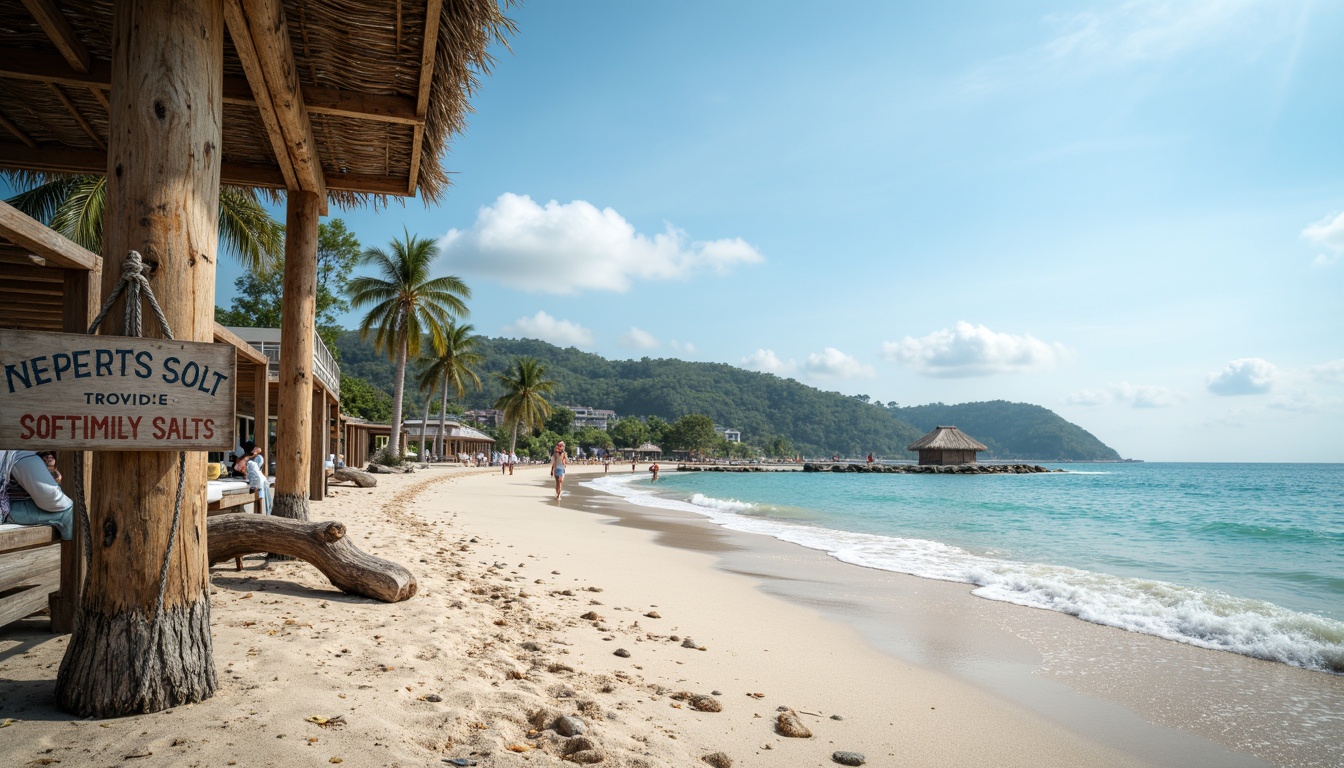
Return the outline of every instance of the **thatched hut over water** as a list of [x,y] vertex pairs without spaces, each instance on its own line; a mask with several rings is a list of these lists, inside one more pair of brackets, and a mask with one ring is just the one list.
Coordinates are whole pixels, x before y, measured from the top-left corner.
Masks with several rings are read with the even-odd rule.
[[938,426],[932,431],[908,446],[907,450],[919,452],[919,465],[956,465],[977,463],[977,452],[987,450],[987,446],[975,440],[959,430],[956,426]]

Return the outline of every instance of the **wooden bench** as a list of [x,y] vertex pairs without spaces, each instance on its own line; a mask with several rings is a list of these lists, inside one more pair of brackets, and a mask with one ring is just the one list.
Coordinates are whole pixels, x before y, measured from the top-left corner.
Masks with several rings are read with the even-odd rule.
[[59,534],[51,526],[43,525],[26,526],[7,524],[0,526],[0,627],[49,607],[51,596],[60,591],[61,551]]

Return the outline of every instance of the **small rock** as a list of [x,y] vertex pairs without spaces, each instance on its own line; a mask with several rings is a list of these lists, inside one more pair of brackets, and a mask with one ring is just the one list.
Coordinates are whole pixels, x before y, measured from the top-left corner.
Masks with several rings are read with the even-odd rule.
[[586,620],[595,621],[600,621],[603,617],[593,611],[589,611],[581,615],[579,618]]
[[693,641],[690,637],[686,637],[681,644],[682,647],[691,648],[698,648],[698,644]]
[[629,658],[631,655],[629,651],[623,648],[619,648],[614,651],[614,655],[623,658]]
[[425,696],[425,701],[429,702],[438,703],[443,701],[441,696],[437,694],[429,694]]
[[716,696],[721,696],[723,695],[721,691],[717,690],[713,690],[712,692],[711,690],[711,695]]
[[690,706],[697,711],[708,712],[722,712],[722,706],[720,702],[711,696],[698,695],[691,698],[689,701]]
[[673,642],[677,642],[681,640],[681,638],[677,635],[670,635],[669,640]]
[[791,738],[810,738],[814,735],[802,722],[795,711],[789,709],[778,714],[776,721],[776,730],[780,735]]
[[716,752],[702,756],[701,760],[716,768],[731,768],[733,761],[729,756],[722,752]]
[[526,641],[521,643],[521,647],[525,650],[536,652],[542,651],[542,647],[536,641]]
[[586,725],[582,719],[571,716],[563,716],[556,719],[552,727],[560,734],[567,737],[581,736],[586,733]]
[[835,751],[832,756],[832,760],[839,764],[847,766],[862,766],[866,761],[865,756],[861,753],[846,751]]
[[[651,611],[644,614],[644,616],[649,618],[658,619],[662,616],[656,611]],[[720,755],[724,753],[715,753],[713,754]]]
[[830,719],[837,721],[840,721],[844,719],[843,717],[837,714],[835,714],[830,716]]

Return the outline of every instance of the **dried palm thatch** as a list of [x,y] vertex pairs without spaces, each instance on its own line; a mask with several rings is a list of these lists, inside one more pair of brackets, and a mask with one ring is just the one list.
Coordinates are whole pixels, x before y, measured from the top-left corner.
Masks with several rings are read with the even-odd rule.
[[[330,199],[339,205],[380,204],[395,196],[422,195],[428,202],[439,199],[451,182],[442,164],[452,138],[465,131],[473,97],[494,62],[492,50],[515,32],[515,24],[504,15],[513,0],[281,0],[291,49]],[[58,173],[105,173],[112,28],[112,0],[51,0],[79,44],[87,50],[87,72],[72,64],[22,2],[0,3],[0,168],[26,183]],[[232,38],[226,38],[224,49],[224,99],[221,155],[223,184],[281,190],[286,184]],[[422,67],[427,40],[433,43],[432,64]]]
[[932,431],[908,446],[906,450],[913,451],[929,449],[934,449],[966,451],[981,451],[988,450],[985,445],[971,438],[954,426],[938,426]]

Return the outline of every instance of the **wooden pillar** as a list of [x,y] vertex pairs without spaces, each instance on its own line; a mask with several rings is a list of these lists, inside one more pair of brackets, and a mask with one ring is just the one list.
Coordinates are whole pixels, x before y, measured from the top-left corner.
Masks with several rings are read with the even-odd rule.
[[290,190],[287,197],[287,209],[278,408],[276,448],[276,491],[273,506],[273,515],[301,520],[309,520],[310,463],[321,458],[312,456],[312,421],[313,399],[317,236],[321,198],[314,192]]
[[312,404],[312,460],[310,466],[310,483],[309,500],[314,501],[322,501],[325,497],[325,462],[329,452],[329,405],[327,392],[323,390],[315,394]]
[[262,449],[268,461],[272,458],[272,452],[269,443],[269,367],[268,363],[256,366],[254,373],[254,440]]
[[[84,520],[89,490],[92,486],[92,471],[91,452],[64,451],[59,454],[58,468],[63,478],[63,489],[75,504],[73,540],[61,543],[60,590],[49,598],[49,606],[53,632],[64,634],[73,630],[76,611],[80,601],[86,572],[84,545]],[[63,331],[69,333],[85,333],[97,313],[101,284],[101,272],[65,268],[63,272]],[[80,486],[83,490],[82,498],[77,490]]]
[[[221,138],[223,19],[219,0],[116,0],[113,4],[107,188],[102,295],[107,296],[119,278],[126,251],[136,249],[152,269],[148,282],[178,340],[212,341]],[[176,535],[171,535],[180,462],[176,451],[100,452],[94,458],[90,511],[93,548],[88,585],[57,680],[56,698],[59,705],[78,716],[109,717],[156,711],[209,698],[218,687],[210,630],[204,494],[205,453],[186,453],[186,488]],[[124,334],[120,300],[101,326],[103,335]],[[145,308],[145,334],[159,335],[154,315]],[[160,569],[170,551],[166,578],[161,582]]]

